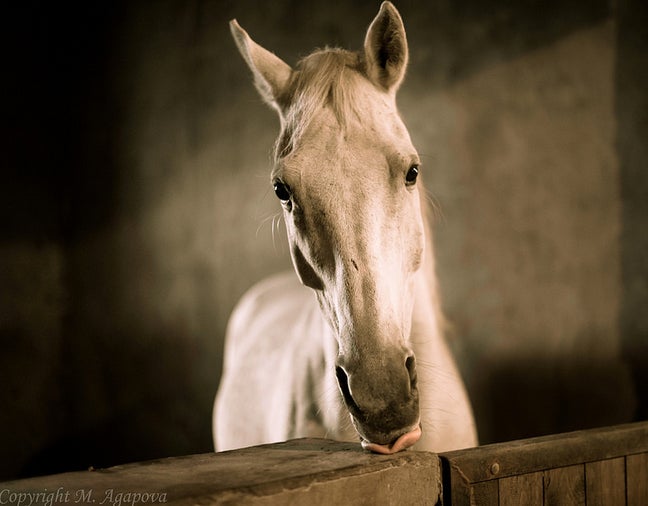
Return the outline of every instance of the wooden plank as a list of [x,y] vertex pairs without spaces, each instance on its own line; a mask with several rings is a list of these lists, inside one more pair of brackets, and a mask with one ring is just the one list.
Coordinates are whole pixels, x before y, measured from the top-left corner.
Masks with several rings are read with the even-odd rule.
[[644,506],[648,505],[648,453],[626,456],[627,502],[628,506]]
[[587,506],[625,505],[626,495],[625,457],[618,458],[593,462],[586,464],[585,471],[586,490]]
[[447,462],[441,461],[442,489],[443,497],[442,504],[450,506],[471,506],[475,505],[484,506],[499,506],[499,489],[497,480],[473,484],[467,482],[462,474],[460,469],[448,467]]
[[483,482],[473,485],[472,490],[472,504],[482,506],[499,506],[499,485],[497,480],[493,480],[491,481]]
[[441,467],[442,489],[442,504],[450,506],[471,506],[472,485],[464,479],[460,469],[452,467],[448,460],[439,459]]
[[352,505],[437,504],[440,492],[440,475],[439,460],[434,453],[409,451],[387,456],[372,454],[363,450],[358,443],[342,443],[319,439],[297,440],[218,453],[172,458],[126,465],[101,470],[61,474],[0,483],[0,503],[28,506],[63,504],[95,506],[146,505],[188,506],[197,504],[262,506],[273,505],[309,506]]
[[499,502],[500,506],[543,506],[543,473],[540,472],[508,477],[499,480]]
[[545,506],[585,506],[585,486],[584,465],[576,465],[559,468],[556,468],[545,471],[544,480],[544,502]]
[[517,441],[487,445],[475,448],[444,453],[439,456],[453,468],[460,469],[468,483],[473,483],[540,471],[572,464],[581,464],[639,453],[648,452],[648,421],[542,437]]

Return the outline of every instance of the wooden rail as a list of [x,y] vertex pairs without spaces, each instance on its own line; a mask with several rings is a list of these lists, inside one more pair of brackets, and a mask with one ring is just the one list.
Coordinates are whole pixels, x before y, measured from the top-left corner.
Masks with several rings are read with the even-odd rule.
[[439,462],[436,454],[421,452],[404,452],[391,456],[377,456],[362,450],[359,444],[342,443],[319,439],[301,439],[280,443],[226,452],[165,459],[121,466],[89,472],[76,472],[29,479],[0,484],[0,504],[23,506],[93,505],[98,506],[145,506],[161,504],[176,505],[287,505],[330,506],[351,504],[394,505],[437,504],[441,490]]
[[316,439],[303,439],[227,452],[172,458],[126,465],[95,471],[68,473],[0,483],[0,506],[11,504],[19,506],[78,504],[101,506],[135,506],[159,504],[264,505],[404,505],[458,506],[473,505],[571,505],[648,506],[648,422],[637,423],[485,446],[440,454],[409,451],[390,456],[374,455],[363,451],[359,445]]
[[518,505],[575,505],[648,506],[648,422],[638,423],[549,436],[486,446],[441,454],[443,482],[443,504],[455,506],[476,505],[497,506]]

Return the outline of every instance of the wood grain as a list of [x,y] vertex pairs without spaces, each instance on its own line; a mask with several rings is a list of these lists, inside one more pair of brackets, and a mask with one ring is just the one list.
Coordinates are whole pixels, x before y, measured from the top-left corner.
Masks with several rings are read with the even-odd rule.
[[629,455],[626,459],[626,467],[627,501],[628,506],[644,506],[648,505],[648,453],[641,453],[643,454]]
[[625,458],[620,457],[618,458],[589,463],[585,467],[586,490],[587,506],[595,506],[624,505],[625,501],[626,480],[625,477]]
[[499,480],[499,502],[500,506],[543,506],[543,473],[538,472],[509,477]]
[[499,485],[498,481],[494,480],[492,481],[482,482],[474,485],[472,492],[472,504],[483,506],[497,506],[500,504],[499,499]]
[[544,488],[545,486],[544,503],[547,506],[583,506],[586,504],[585,499],[585,469],[583,465],[575,465],[547,470],[545,473]]
[[[568,465],[581,464],[639,453],[648,452],[648,421],[541,437],[504,443],[499,443],[470,449],[444,453],[440,455],[442,459],[446,459],[453,468],[461,469],[462,474],[470,483],[474,483],[511,476],[536,472]],[[493,465],[497,465],[498,473],[492,474]]]

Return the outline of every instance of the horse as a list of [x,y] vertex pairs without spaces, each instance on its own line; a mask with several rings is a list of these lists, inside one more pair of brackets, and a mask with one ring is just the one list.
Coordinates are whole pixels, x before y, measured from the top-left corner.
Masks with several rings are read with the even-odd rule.
[[444,321],[440,307],[427,194],[423,187],[421,161],[396,107],[396,93],[404,77],[408,59],[408,48],[403,20],[394,5],[385,0],[367,30],[362,51],[353,52],[337,48],[317,50],[292,67],[253,40],[235,19],[230,22],[233,39],[252,73],[259,95],[278,112],[281,129],[275,147],[270,181],[282,209],[294,271],[273,276],[252,287],[237,304],[227,325],[222,378],[214,404],[213,433],[216,451],[220,451],[302,437],[319,437],[358,442],[369,451],[388,455],[409,448],[438,452],[477,445],[477,437],[471,406],[457,366],[443,334]]

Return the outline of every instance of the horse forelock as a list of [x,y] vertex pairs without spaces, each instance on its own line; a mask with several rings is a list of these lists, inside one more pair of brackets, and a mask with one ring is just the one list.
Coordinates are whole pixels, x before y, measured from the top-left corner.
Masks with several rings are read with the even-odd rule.
[[318,110],[327,107],[331,109],[341,129],[346,130],[349,121],[360,120],[360,107],[356,97],[361,93],[363,84],[370,85],[363,77],[365,63],[360,53],[334,48],[327,48],[315,52],[302,59],[297,65],[289,87],[280,100],[282,111],[282,130],[275,147],[275,158],[279,159],[289,154],[302,137]]

